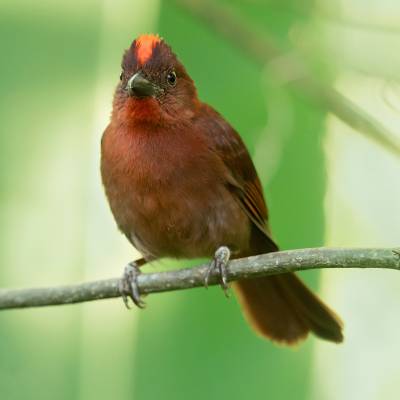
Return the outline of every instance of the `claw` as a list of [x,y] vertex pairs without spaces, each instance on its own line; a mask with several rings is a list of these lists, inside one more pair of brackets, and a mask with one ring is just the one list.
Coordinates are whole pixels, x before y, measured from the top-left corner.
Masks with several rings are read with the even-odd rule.
[[204,287],[208,288],[209,279],[211,274],[214,269],[217,269],[219,273],[220,283],[226,297],[229,297],[229,286],[227,280],[227,267],[230,257],[231,253],[228,247],[224,246],[220,246],[215,253],[214,258],[207,270],[204,281]]
[[137,262],[131,262],[125,267],[124,272],[119,285],[119,289],[123,300],[126,307],[129,309],[131,308],[128,301],[128,297],[130,297],[135,305],[140,308],[144,308],[146,303],[142,301],[138,286],[137,279],[140,273],[139,266]]

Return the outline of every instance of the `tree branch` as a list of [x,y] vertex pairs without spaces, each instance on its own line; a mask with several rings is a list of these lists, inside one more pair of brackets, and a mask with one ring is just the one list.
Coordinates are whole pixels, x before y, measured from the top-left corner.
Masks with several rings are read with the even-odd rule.
[[[276,274],[314,269],[339,268],[372,268],[400,270],[400,248],[389,248],[385,249],[373,248],[348,249],[322,248],[291,250],[260,255],[231,261],[228,267],[228,281],[274,275]],[[111,298],[120,297],[118,285],[120,280],[116,278],[66,286],[8,290],[0,290],[0,310],[76,303]],[[202,265],[195,267],[155,273],[144,273],[139,276],[138,281],[140,292],[145,294],[178,290],[193,288],[203,286],[207,265]],[[217,273],[213,273],[210,278],[210,286],[218,283]]]
[[241,50],[262,66],[266,65],[269,71],[274,74],[275,78],[284,83],[288,83],[293,90],[309,99],[317,105],[321,105],[355,130],[372,139],[394,154],[400,157],[400,143],[394,134],[384,127],[380,122],[363,110],[359,106],[330,86],[317,79],[316,76],[298,56],[293,53],[287,54],[277,46],[273,37],[264,33],[260,34],[247,27],[229,8],[218,4],[214,1],[206,0],[175,0],[180,6],[196,17],[203,21],[218,33],[225,37],[235,46]]

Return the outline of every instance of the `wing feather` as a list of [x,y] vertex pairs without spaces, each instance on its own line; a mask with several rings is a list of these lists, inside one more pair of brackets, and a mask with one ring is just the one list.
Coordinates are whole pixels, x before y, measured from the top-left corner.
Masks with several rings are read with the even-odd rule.
[[264,198],[260,181],[251,158],[243,141],[239,135],[224,118],[211,107],[204,104],[201,110],[199,123],[206,131],[213,150],[217,152],[229,171],[230,178],[227,183],[236,195],[241,206],[250,219],[259,230],[272,241],[268,223],[268,212]]

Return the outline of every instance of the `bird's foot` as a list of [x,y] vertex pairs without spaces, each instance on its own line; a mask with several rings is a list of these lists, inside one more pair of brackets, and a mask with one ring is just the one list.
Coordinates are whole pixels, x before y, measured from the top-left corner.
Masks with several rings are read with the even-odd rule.
[[138,285],[138,277],[140,274],[139,263],[134,261],[126,265],[123,275],[120,281],[119,288],[122,298],[126,307],[130,309],[128,298],[129,296],[135,305],[140,308],[145,308],[145,302],[141,298]]
[[206,288],[208,287],[209,279],[212,272],[215,268],[219,273],[220,285],[223,290],[226,297],[229,297],[229,286],[227,280],[227,267],[231,254],[229,248],[225,246],[220,246],[215,253],[213,261],[211,262],[206,274],[204,281],[204,284]]

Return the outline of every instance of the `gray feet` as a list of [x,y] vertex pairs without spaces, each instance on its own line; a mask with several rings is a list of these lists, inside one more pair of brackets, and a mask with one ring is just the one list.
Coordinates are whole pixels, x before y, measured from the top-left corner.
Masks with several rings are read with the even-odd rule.
[[205,288],[208,288],[209,278],[213,270],[215,269],[218,271],[220,280],[220,285],[222,288],[226,297],[229,297],[229,286],[227,282],[227,267],[230,257],[231,253],[228,247],[224,246],[220,246],[215,253],[213,261],[211,262],[206,274],[204,281]]
[[120,282],[119,289],[123,300],[126,307],[130,309],[128,298],[129,296],[135,305],[140,308],[144,308],[146,303],[141,300],[137,279],[140,273],[139,267],[139,263],[133,261],[126,266],[122,277]]

